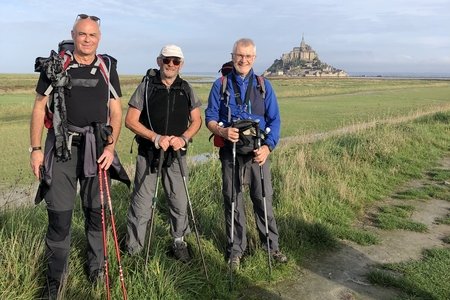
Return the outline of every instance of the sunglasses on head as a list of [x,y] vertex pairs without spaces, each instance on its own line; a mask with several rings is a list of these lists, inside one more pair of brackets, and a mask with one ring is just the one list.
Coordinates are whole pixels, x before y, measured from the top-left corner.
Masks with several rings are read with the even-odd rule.
[[181,63],[181,59],[177,57],[164,57],[162,60],[164,64],[169,64],[172,60],[172,63],[176,66],[180,65]]
[[91,20],[97,22],[100,26],[100,18],[96,16],[92,16],[85,14],[78,14],[76,18],[76,21],[80,19],[84,19],[83,20],[88,18],[91,19]]

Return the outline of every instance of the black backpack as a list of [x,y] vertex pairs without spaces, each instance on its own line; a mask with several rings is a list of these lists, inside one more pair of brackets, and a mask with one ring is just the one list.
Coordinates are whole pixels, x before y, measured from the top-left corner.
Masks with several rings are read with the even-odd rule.
[[229,74],[233,69],[233,62],[231,61],[227,61],[229,62],[224,63],[219,71],[220,73],[221,71],[222,76],[225,76]]

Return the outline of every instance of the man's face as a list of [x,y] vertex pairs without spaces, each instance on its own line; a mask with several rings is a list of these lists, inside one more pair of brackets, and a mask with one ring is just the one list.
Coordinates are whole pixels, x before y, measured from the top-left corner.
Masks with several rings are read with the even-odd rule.
[[242,76],[246,76],[249,73],[253,66],[255,59],[256,55],[254,47],[251,45],[246,46],[242,45],[237,45],[237,46],[234,53],[232,53],[232,59],[234,67],[237,73]]
[[78,20],[72,31],[72,39],[74,40],[75,50],[76,54],[84,56],[95,55],[97,50],[101,35],[99,25],[96,21],[87,18],[87,19]]
[[159,68],[160,66],[161,73],[164,78],[172,79],[176,77],[179,73],[181,69],[183,64],[183,60],[181,58],[175,57],[158,57],[157,61]]

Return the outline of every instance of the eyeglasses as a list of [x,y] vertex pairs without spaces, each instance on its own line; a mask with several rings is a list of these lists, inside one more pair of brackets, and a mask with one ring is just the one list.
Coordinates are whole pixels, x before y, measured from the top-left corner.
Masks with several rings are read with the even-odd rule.
[[90,16],[86,14],[78,14],[75,21],[78,21],[79,19],[83,19],[83,20],[88,18],[92,20],[93,21],[97,22],[100,27],[100,18],[96,16]]
[[256,55],[252,55],[246,54],[248,55],[241,54],[231,53],[232,57],[235,58],[239,58],[237,59],[242,60],[244,59],[248,61],[254,58],[255,56]]
[[176,66],[180,65],[181,63],[181,59],[177,57],[164,57],[162,60],[164,64],[169,64],[171,62]]

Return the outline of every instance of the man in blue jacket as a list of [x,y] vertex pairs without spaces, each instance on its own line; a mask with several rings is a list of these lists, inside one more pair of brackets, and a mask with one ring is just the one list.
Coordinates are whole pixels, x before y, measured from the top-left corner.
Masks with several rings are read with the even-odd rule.
[[[210,91],[207,108],[205,112],[205,118],[208,129],[215,135],[215,141],[223,141],[216,144],[221,146],[219,153],[222,166],[222,191],[224,198],[227,242],[227,254],[228,262],[232,268],[238,268],[242,256],[247,248],[246,227],[246,221],[241,186],[245,184],[249,184],[250,195],[253,205],[257,228],[261,241],[267,250],[267,243],[264,210],[264,199],[266,203],[266,207],[270,254],[275,262],[287,263],[287,258],[279,249],[279,236],[272,205],[272,189],[269,156],[270,152],[274,150],[279,140],[280,130],[280,115],[276,96],[268,80],[254,74],[253,67],[256,56],[256,46],[251,39],[243,38],[235,42],[232,52],[233,71],[225,77],[215,81]],[[239,120],[252,121],[259,124],[259,129],[267,131],[261,146],[251,150],[247,154],[239,149],[243,135],[235,125]],[[235,206],[234,223],[232,227],[232,206]],[[260,168],[262,169],[264,184],[261,179]],[[237,148],[233,152],[233,143]],[[233,235],[230,233],[233,227]]]

